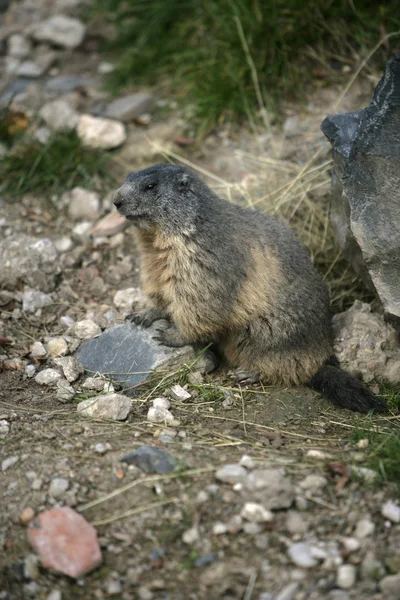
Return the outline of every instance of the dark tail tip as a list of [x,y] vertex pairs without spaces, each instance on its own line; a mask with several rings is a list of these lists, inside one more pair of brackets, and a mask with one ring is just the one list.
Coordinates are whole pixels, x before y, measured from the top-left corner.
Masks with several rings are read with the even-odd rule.
[[373,394],[368,387],[344,371],[340,369],[339,364],[335,356],[315,374],[308,383],[308,386],[320,392],[331,401],[335,405],[355,411],[366,413],[372,411],[377,413],[381,413],[387,411],[387,404],[385,400],[380,397]]

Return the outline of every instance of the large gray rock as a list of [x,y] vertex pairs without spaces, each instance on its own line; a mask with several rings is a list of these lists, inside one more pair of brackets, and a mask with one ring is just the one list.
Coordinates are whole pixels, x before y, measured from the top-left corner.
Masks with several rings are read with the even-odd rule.
[[333,147],[334,169],[332,180],[332,196],[331,219],[336,231],[341,249],[369,287],[375,289],[384,307],[386,314],[397,321],[400,316],[400,52],[387,64],[384,75],[377,87],[372,101],[366,108],[355,112],[328,116],[323,122],[321,128]]
[[[156,335],[156,329],[165,326],[165,322],[159,321],[147,329],[129,323],[112,327],[96,338],[82,344],[78,351],[77,357],[87,371],[104,374],[119,382],[128,394],[134,394],[135,387],[147,381],[154,370],[173,370],[195,361],[199,353],[189,346],[177,349],[167,348],[152,338]],[[196,371],[210,372],[215,366],[214,357],[208,350],[196,363]]]
[[21,282],[34,289],[45,292],[52,291],[55,287],[57,276],[60,272],[57,249],[49,239],[36,239],[26,235],[15,235],[17,236],[0,241],[0,287],[12,290],[17,288]]
[[389,323],[385,323],[383,316],[372,312],[369,304],[356,301],[350,309],[333,317],[333,324],[335,337],[334,346],[336,355],[339,359],[343,368],[357,375],[361,374],[365,383],[374,380],[396,383],[400,382],[400,349],[398,343],[398,336],[394,328]]

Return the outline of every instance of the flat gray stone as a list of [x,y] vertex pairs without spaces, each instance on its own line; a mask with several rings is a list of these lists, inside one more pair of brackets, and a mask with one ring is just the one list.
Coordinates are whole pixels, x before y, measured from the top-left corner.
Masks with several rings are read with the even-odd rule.
[[177,459],[158,448],[146,445],[138,448],[134,451],[125,455],[121,458],[121,462],[134,465],[146,473],[152,473],[165,474],[172,471],[177,467],[178,463]]
[[45,85],[45,88],[49,91],[61,93],[68,93],[73,91],[79,88],[91,88],[94,84],[94,80],[88,77],[80,76],[69,75],[60,76],[54,77],[48,80]]
[[[119,382],[129,395],[134,395],[136,387],[148,381],[154,370],[167,368],[176,369],[195,360],[199,353],[189,346],[177,349],[168,348],[151,338],[157,334],[155,330],[165,325],[164,321],[157,321],[148,329],[129,323],[112,327],[96,338],[82,344],[77,353],[77,357],[87,372],[103,374],[107,377]],[[215,366],[214,358],[211,352],[207,351],[196,363],[196,370],[211,371]]]
[[116,119],[127,122],[132,120],[144,113],[148,112],[155,100],[151,94],[143,93],[134,93],[118,98],[110,103],[106,110],[105,115],[107,117]]
[[399,200],[400,178],[400,52],[387,63],[384,75],[375,91],[373,99],[367,108],[350,113],[331,115],[324,120],[321,126],[323,132],[332,144],[334,164],[332,179],[331,219],[342,251],[368,286],[376,291],[386,312],[396,323],[400,323],[400,204]]

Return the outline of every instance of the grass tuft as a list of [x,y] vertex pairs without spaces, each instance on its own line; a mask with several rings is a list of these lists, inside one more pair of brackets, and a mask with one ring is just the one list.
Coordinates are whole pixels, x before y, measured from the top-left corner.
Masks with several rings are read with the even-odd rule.
[[[320,85],[343,78],[343,68],[350,66],[386,33],[400,28],[400,16],[395,0],[379,5],[366,1],[355,4],[347,0],[328,2],[321,0],[203,0],[140,0],[136,2],[121,0],[96,0],[92,5],[92,13],[97,16],[102,14],[115,25],[115,38],[107,44],[107,48],[115,51],[118,58],[117,68],[110,77],[110,86],[117,90],[129,85],[147,83],[164,87],[167,92],[194,104],[195,112],[205,131],[229,117],[255,119],[261,104],[270,109],[283,99],[301,98],[309,85],[318,81]],[[380,51],[381,63],[385,62],[393,51],[388,43]]]
[[96,179],[100,176],[104,179],[107,158],[104,152],[83,146],[75,131],[56,132],[45,145],[37,141],[27,140],[22,142],[10,151],[0,162],[0,192],[12,198],[27,194],[46,196],[50,197],[54,195],[59,196],[62,192],[75,186],[81,185],[90,188],[96,187]]

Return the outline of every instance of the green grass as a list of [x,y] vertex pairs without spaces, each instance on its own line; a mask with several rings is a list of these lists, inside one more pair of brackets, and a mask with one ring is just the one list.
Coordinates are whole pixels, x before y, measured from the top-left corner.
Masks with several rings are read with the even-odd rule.
[[[363,428],[359,428],[355,430],[352,441],[356,443],[362,439],[368,439],[368,445],[365,451],[365,460],[361,465],[370,468],[377,472],[382,480],[387,481],[392,481],[400,484],[400,424],[397,420],[393,420],[391,428],[384,431],[377,431],[376,427],[371,426]],[[400,405],[400,387],[385,385],[382,395],[388,400],[389,406],[398,412]]]
[[90,188],[96,187],[96,179],[101,176],[104,183],[104,177],[107,158],[104,152],[83,146],[76,132],[58,132],[51,137],[47,144],[43,145],[36,141],[26,140],[15,146],[0,162],[0,192],[12,198],[18,197],[25,194],[39,195],[49,198],[54,195],[58,196],[64,191],[78,185]]
[[[122,0],[92,0],[92,15],[104,17],[115,25],[116,35],[106,48],[115,52],[118,66],[110,78],[110,85],[115,91],[132,84],[148,83],[163,88],[169,94],[194,104],[195,112],[204,131],[228,117],[257,119],[257,112],[262,105],[273,109],[283,100],[302,97],[306,88],[318,78],[322,84],[335,78],[343,81],[342,66],[354,64],[376,44],[384,32],[391,32],[400,29],[400,16],[396,0],[378,4],[369,0],[354,2],[347,0],[206,0],[139,0],[133,3]],[[394,40],[392,49],[387,43],[379,56],[381,63],[390,57],[396,45]]]

